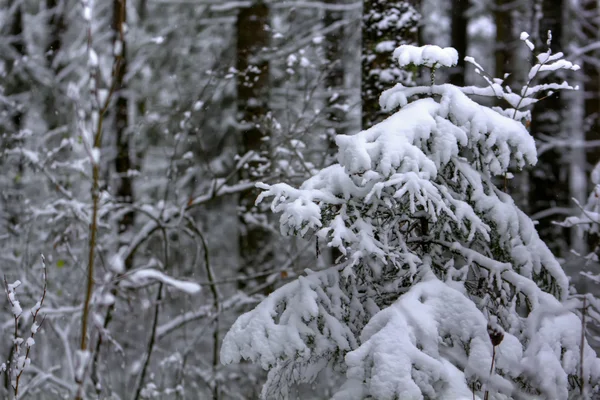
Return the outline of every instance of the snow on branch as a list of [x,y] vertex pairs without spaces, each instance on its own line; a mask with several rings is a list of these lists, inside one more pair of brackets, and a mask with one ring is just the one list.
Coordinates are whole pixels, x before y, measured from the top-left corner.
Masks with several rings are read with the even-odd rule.
[[[432,398],[449,399],[472,398],[472,388],[467,384],[477,379],[488,382],[488,373],[492,359],[492,344],[488,338],[486,317],[463,294],[431,276],[427,279],[416,284],[393,305],[375,315],[363,330],[361,336],[361,346],[346,356],[348,381],[332,399],[339,400],[361,400],[365,398],[374,398],[384,400],[398,398]],[[520,368],[518,362],[523,353],[518,339],[506,333],[499,347],[495,366],[500,372],[518,376]],[[489,383],[497,390],[510,394],[512,383],[496,373]]]
[[434,45],[417,46],[411,45],[402,45],[393,51],[393,57],[398,63],[400,67],[405,67],[410,65],[414,65],[418,66],[422,65],[431,68],[435,68],[439,66],[449,67],[454,66],[458,63],[458,54],[455,48],[449,47],[444,48]]
[[29,311],[32,320],[29,332],[23,336],[19,333],[20,320],[23,314],[23,309],[17,297],[17,290],[22,284],[19,279],[14,282],[9,284],[5,276],[4,279],[5,293],[14,319],[13,348],[11,355],[11,359],[0,365],[0,371],[8,374],[15,399],[19,396],[19,391],[21,380],[23,373],[31,364],[30,354],[32,348],[35,344],[35,336],[38,332],[44,320],[39,320],[39,313],[45,301],[47,290],[47,270],[44,256],[42,254],[42,271],[43,287],[41,297]]
[[175,279],[155,269],[141,269],[128,274],[123,281],[122,286],[130,288],[136,288],[144,286],[150,283],[161,282],[178,290],[188,294],[196,294],[201,291],[201,287],[198,283]]

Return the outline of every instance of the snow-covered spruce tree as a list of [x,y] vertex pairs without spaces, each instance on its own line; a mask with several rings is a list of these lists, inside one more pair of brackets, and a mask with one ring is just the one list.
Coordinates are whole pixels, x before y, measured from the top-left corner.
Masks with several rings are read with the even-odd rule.
[[[568,278],[535,230],[533,222],[515,206],[512,198],[494,185],[494,176],[505,176],[510,168],[536,164],[535,142],[522,123],[511,118],[524,103],[532,104],[532,97],[514,104],[506,94],[511,112],[481,106],[466,96],[478,90],[431,82],[433,86],[408,88],[400,84],[383,93],[380,101],[384,110],[401,109],[384,121],[353,136],[339,135],[336,139],[339,163],[324,169],[297,189],[284,183],[259,186],[265,190],[259,198],[272,197],[272,209],[281,214],[282,233],[306,236],[315,233],[320,242],[339,249],[343,255],[332,268],[307,274],[275,291],[252,311],[239,317],[225,338],[221,351],[222,362],[229,363],[247,359],[270,371],[263,392],[264,399],[288,398],[293,385],[314,380],[321,371],[330,368],[346,375],[346,381],[332,398],[341,400],[364,399],[568,399],[598,391],[600,362],[586,341],[581,339],[581,320],[564,305],[568,291]],[[434,46],[417,47],[404,45],[393,53],[401,66],[413,64],[431,68],[433,82],[435,68],[455,65],[459,56],[454,49]],[[577,68],[549,52],[539,56],[538,72]],[[521,94],[522,99],[545,89],[528,85]],[[489,79],[491,91],[504,89]]]

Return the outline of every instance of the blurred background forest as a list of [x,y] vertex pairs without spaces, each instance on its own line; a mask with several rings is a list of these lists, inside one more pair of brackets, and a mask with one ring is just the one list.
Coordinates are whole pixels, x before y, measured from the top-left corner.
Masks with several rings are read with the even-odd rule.
[[[598,272],[594,257],[586,257],[598,244],[597,230],[586,231],[554,223],[581,213],[580,207],[595,188],[589,176],[600,159],[600,4],[599,0],[272,0],[0,0],[0,271],[8,284],[20,280],[17,296],[26,311],[43,298],[43,323],[30,350],[31,363],[21,376],[17,397],[36,399],[89,398],[114,399],[258,399],[265,372],[252,365],[221,366],[218,357],[221,339],[234,320],[275,288],[309,269],[321,269],[338,256],[316,242],[284,237],[266,203],[255,207],[257,181],[298,183],[335,161],[334,135],[355,133],[387,117],[379,108],[378,95],[398,81],[407,85],[429,79],[417,70],[403,71],[391,63],[391,52],[400,44],[432,44],[455,47],[462,59],[458,66],[437,76],[438,82],[486,86],[486,82],[461,57],[473,56],[489,75],[504,79],[504,86],[521,87],[534,60],[519,37],[524,30],[539,49],[549,45],[582,67],[568,79],[581,90],[555,93],[532,110],[532,120],[526,122],[538,145],[539,165],[506,178],[505,189],[534,221],[542,238],[561,261],[578,293],[600,293],[598,285],[584,276]],[[0,308],[0,362],[14,358],[14,336],[28,337],[33,317],[25,311],[16,323],[9,298],[1,297]],[[336,379],[325,377],[303,391],[302,399],[327,399]],[[0,383],[0,398],[12,398],[15,392],[8,373]],[[47,269],[47,288],[44,293],[43,264]]]

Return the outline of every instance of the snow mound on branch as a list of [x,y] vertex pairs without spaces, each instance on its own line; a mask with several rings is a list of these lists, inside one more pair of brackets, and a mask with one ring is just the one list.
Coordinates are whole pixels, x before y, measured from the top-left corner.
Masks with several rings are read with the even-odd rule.
[[[487,167],[482,172],[488,172],[495,175],[506,174],[512,157],[519,168],[537,163],[537,154],[534,140],[527,130],[522,124],[503,115],[489,108],[478,104],[469,98],[457,87],[448,84],[422,87],[406,87],[398,83],[396,86],[384,92],[380,98],[380,103],[383,109],[392,110],[398,107],[404,107],[390,118],[395,117],[409,106],[409,113],[401,114],[403,123],[415,118],[423,121],[421,115],[415,114],[416,108],[423,110],[423,101],[427,100],[439,105],[429,112],[440,121],[435,132],[435,136],[452,134],[456,135],[455,131],[459,128],[467,135],[468,143],[465,147],[474,152],[474,157],[479,159]],[[409,99],[414,96],[424,94],[441,96],[438,102],[431,99],[420,99],[408,104]],[[442,158],[447,159],[449,154],[454,151],[455,146],[438,146],[436,150],[443,154]]]
[[[335,400],[361,400],[365,398],[375,398],[379,400],[408,399],[449,399],[472,398],[472,391],[466,379],[475,376],[487,381],[492,358],[492,346],[487,331],[487,320],[474,304],[461,293],[433,277],[415,285],[394,304],[373,317],[361,334],[362,346],[346,355],[348,381],[336,395]],[[522,351],[518,340],[513,337],[501,343],[497,358],[498,363],[505,367],[513,362],[508,357],[520,358]],[[494,386],[510,391],[511,383],[498,375],[492,378]]]
[[[243,358],[261,364],[262,368],[269,369],[276,365],[282,357],[309,361],[312,357],[341,349],[348,351],[356,347],[357,341],[349,327],[343,321],[363,313],[359,304],[352,304],[352,299],[341,287],[342,283],[337,267],[316,273],[312,273],[288,284],[271,294],[253,310],[239,317],[224,339],[221,351],[221,359],[224,364],[238,362]],[[315,345],[310,347],[307,343]]]
[[155,269],[142,269],[133,272],[127,276],[123,282],[122,286],[127,287],[138,287],[146,285],[152,282],[156,282],[157,281],[172,287],[188,294],[196,294],[201,291],[201,287],[197,283],[179,280],[171,277]]
[[[547,293],[542,293],[542,306],[533,311],[528,319],[527,334],[529,340],[522,362],[523,377],[526,377],[531,384],[539,389],[544,399],[569,399],[568,384],[570,378],[575,377],[579,379],[583,378],[584,382],[597,382],[600,377],[600,361],[586,340],[584,344],[584,349],[581,353],[581,336],[582,322],[578,316]],[[580,361],[583,361],[583,377],[580,376]]]
[[402,45],[393,51],[393,58],[399,63],[400,67],[403,67],[411,65],[423,65],[431,68],[441,66],[448,67],[455,66],[458,62],[458,53],[454,48],[448,47],[444,48],[434,45],[417,46],[409,45]]

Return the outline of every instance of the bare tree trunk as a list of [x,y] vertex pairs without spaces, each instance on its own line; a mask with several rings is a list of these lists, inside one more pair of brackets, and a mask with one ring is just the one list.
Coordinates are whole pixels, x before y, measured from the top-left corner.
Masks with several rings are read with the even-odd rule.
[[[134,199],[133,187],[129,172],[132,168],[128,127],[128,110],[127,85],[125,78],[127,71],[127,44],[124,29],[127,22],[126,0],[113,0],[113,19],[112,23],[113,35],[113,47],[115,56],[120,58],[116,64],[113,74],[115,93],[114,122],[116,137],[116,149],[115,168],[117,176],[116,196],[121,202],[133,203]],[[134,221],[134,213],[130,211],[123,215],[119,222],[118,233],[122,235],[129,231]],[[131,268],[132,259],[125,260],[127,270]]]
[[494,11],[494,16],[496,28],[495,76],[501,78],[508,74],[510,75],[504,83],[519,87],[523,85],[527,76],[529,64],[530,55],[526,53],[527,49],[519,39],[520,32],[529,30],[530,26],[530,19],[528,15],[531,11],[531,2],[527,1],[515,2],[511,0],[495,0]]
[[466,15],[470,5],[470,0],[455,0],[452,2],[451,17],[451,26],[452,30],[451,35],[451,44],[457,51],[459,56],[457,65],[451,72],[449,77],[452,84],[460,86],[465,86],[465,63],[464,58],[467,54],[468,40],[468,19]]
[[[565,157],[563,149],[557,148],[540,155],[534,173],[530,173],[529,208],[524,211],[532,213],[558,206],[568,207],[572,204],[570,200],[569,175],[568,171],[569,157]],[[560,48],[562,37],[562,14],[563,0],[538,0],[536,8],[538,14],[534,25],[538,30],[532,33],[532,40],[536,46],[536,53],[547,50],[548,32],[552,31],[552,40],[551,47],[554,53]],[[534,138],[549,137],[559,139],[561,134],[561,119],[564,115],[563,110],[562,93],[558,92],[534,106],[532,113],[531,132]],[[551,216],[540,220],[537,229],[550,248],[557,253],[568,251],[569,245],[565,231],[551,222],[557,217]],[[548,83],[557,77],[542,78],[541,83]]]
[[66,28],[64,18],[64,9],[65,5],[64,0],[46,0],[46,8],[50,13],[50,17],[48,23],[50,31],[50,40],[46,49],[46,55],[49,67],[58,72],[57,66],[54,65],[54,61],[58,52],[61,48],[62,44],[61,36]]
[[[525,31],[530,31],[532,20],[531,15],[532,1],[514,2],[510,0],[495,0],[494,15],[496,28],[495,76],[504,79],[504,84],[510,86],[516,90],[520,90],[526,83],[532,57],[531,53],[520,39],[520,32]],[[510,193],[519,207],[527,213],[531,210],[532,194],[532,181],[529,171],[525,170],[517,172],[514,179],[505,181],[506,190]],[[533,36],[537,36],[535,32],[530,32]]]
[[[582,75],[586,78],[585,86],[586,98],[586,102],[585,106],[587,119],[587,140],[597,140],[600,129],[600,66],[598,62],[600,59],[600,50],[595,50],[585,54],[582,58],[584,62]],[[600,6],[597,0],[582,0],[585,23],[580,22],[584,37],[588,43],[600,42]],[[588,161],[590,166],[594,166],[600,159],[600,148],[596,146],[595,150],[588,152]]]
[[[330,159],[335,156],[336,151],[335,138],[336,135],[345,133],[344,126],[346,119],[346,113],[343,106],[347,100],[344,91],[344,82],[345,78],[344,63],[344,54],[345,30],[341,25],[325,34],[325,52],[328,65],[325,77],[324,84],[328,94],[326,101],[327,112],[326,119],[326,125],[328,141],[328,147],[327,152]],[[326,28],[333,28],[337,24],[343,23],[344,19],[344,11],[326,9],[323,23]],[[326,3],[331,5],[342,4],[341,0],[326,0]]]
[[[4,82],[4,92],[5,96],[17,95],[29,90],[29,85],[22,72],[17,71],[15,66],[26,54],[26,47],[23,32],[23,18],[22,5],[18,4],[13,8],[14,1],[10,1],[6,7],[7,11],[13,9],[14,12],[12,16],[7,13],[7,23],[5,27],[0,27],[0,33],[12,37],[11,53],[8,54],[6,66],[6,76],[11,77]],[[1,194],[6,205],[7,228],[12,234],[19,235],[18,225],[20,221],[22,203],[21,196],[22,183],[20,177],[25,173],[25,161],[21,155],[17,167],[17,176],[12,180],[13,184],[9,190],[3,190]],[[15,136],[22,130],[24,112],[21,103],[13,107],[9,107],[8,111],[7,126],[0,126],[0,130],[12,134],[7,136],[4,146],[10,148],[17,146],[23,142]]]
[[[270,43],[270,35],[267,27],[269,23],[269,8],[264,2],[258,1],[249,7],[240,9],[237,21],[237,57],[236,68],[238,72],[237,88],[238,96],[238,119],[241,125],[240,154],[244,154],[252,150],[261,158],[250,162],[249,168],[241,172],[240,179],[245,180],[264,177],[268,172],[268,167],[264,160],[268,158],[269,147],[266,140],[267,133],[261,126],[268,109],[269,83],[269,65],[262,55]],[[243,265],[250,266],[262,264],[267,260],[272,259],[272,250],[264,254],[265,246],[270,246],[269,242],[271,235],[266,229],[254,223],[251,218],[245,218],[248,213],[252,213],[256,211],[254,203],[258,194],[258,190],[254,189],[241,194],[239,201],[242,212],[240,240],[240,253]],[[256,258],[262,255],[261,261]]]
[[[55,79],[64,67],[60,63],[60,59],[56,59],[62,47],[62,36],[66,30],[65,19],[65,8],[66,0],[46,0],[46,8],[49,14],[47,25],[49,33],[49,38],[45,52],[48,68],[53,72]],[[64,115],[60,115],[56,113],[57,106],[56,102],[61,100],[55,90],[45,92],[44,107],[44,120],[49,131],[56,129],[64,119]],[[55,80],[56,85],[59,83]]]
[[[267,163],[269,150],[266,131],[261,125],[268,111],[269,89],[269,63],[262,55],[270,43],[269,20],[269,7],[260,0],[247,7],[240,9],[237,19],[237,53],[236,68],[238,72],[237,83],[238,118],[241,128],[241,135],[239,147],[241,156],[252,150],[259,156],[249,163],[248,168],[240,172],[239,180],[251,180],[265,177],[269,169]],[[254,218],[248,216],[258,211],[254,204],[259,190],[253,189],[242,193],[239,198],[239,206],[241,214],[240,223],[239,245],[242,268],[252,272],[256,268],[264,268],[273,257],[271,238],[271,232],[256,223]],[[213,364],[216,369],[218,363],[219,334],[217,320],[213,338]],[[218,399],[220,395],[218,383],[214,385],[213,398]]]
[[[577,199],[581,204],[585,203],[588,194],[587,185],[586,162],[586,149],[581,144],[587,138],[584,125],[585,113],[585,85],[578,72],[569,77],[569,83],[574,86],[578,86],[582,89],[575,91],[566,91],[562,93],[562,108],[561,129],[562,137],[575,145],[570,148],[568,161],[569,165],[569,197]],[[575,47],[581,47],[581,30],[577,20],[577,15],[580,11],[578,5],[570,1],[563,1],[562,22],[564,33],[561,45],[562,49],[569,49]],[[570,242],[571,248],[581,254],[588,254],[587,245],[578,227],[570,228]],[[571,61],[581,64],[581,60],[576,59]],[[578,278],[581,274],[576,274]]]
[[[16,57],[23,57],[26,53],[26,47],[23,35],[23,18],[22,5],[18,4],[14,10],[14,14],[8,25],[9,29],[8,33],[13,39],[12,47],[15,53]],[[7,94],[15,94],[25,90],[26,88],[25,83],[16,75],[15,79],[7,82],[5,90]],[[13,125],[12,130],[18,132],[21,125],[21,118],[23,114],[20,109],[16,109],[11,118]],[[7,65],[7,75],[12,73],[15,65],[14,60]],[[13,7],[14,1],[10,2],[7,8],[9,10]]]
[[[600,50],[595,50],[582,55],[583,62],[581,76],[585,79],[584,84],[585,90],[585,111],[586,119],[584,124],[586,140],[598,140],[600,129],[600,66],[598,62],[600,59]],[[595,43],[600,41],[600,5],[598,0],[582,0],[583,20],[578,21],[587,44],[590,43]],[[595,147],[588,150],[587,155],[587,166],[590,171],[600,160],[600,147]],[[592,248],[597,248],[599,241],[599,237],[595,235],[588,236],[588,245]]]
[[[418,41],[418,26],[420,19],[418,8],[418,0],[408,1],[390,2],[386,0],[364,0],[363,5],[362,32],[362,79],[361,88],[362,110],[362,125],[365,129],[383,120],[386,115],[381,110],[379,103],[379,97],[382,92],[397,83],[408,85],[412,84],[414,78],[410,72],[397,70],[395,62],[392,58],[392,53],[395,48],[403,44],[411,44],[416,45]],[[386,19],[393,21],[404,21],[403,26],[391,23],[383,30],[379,24]],[[383,42],[388,43],[387,48],[377,47]]]

